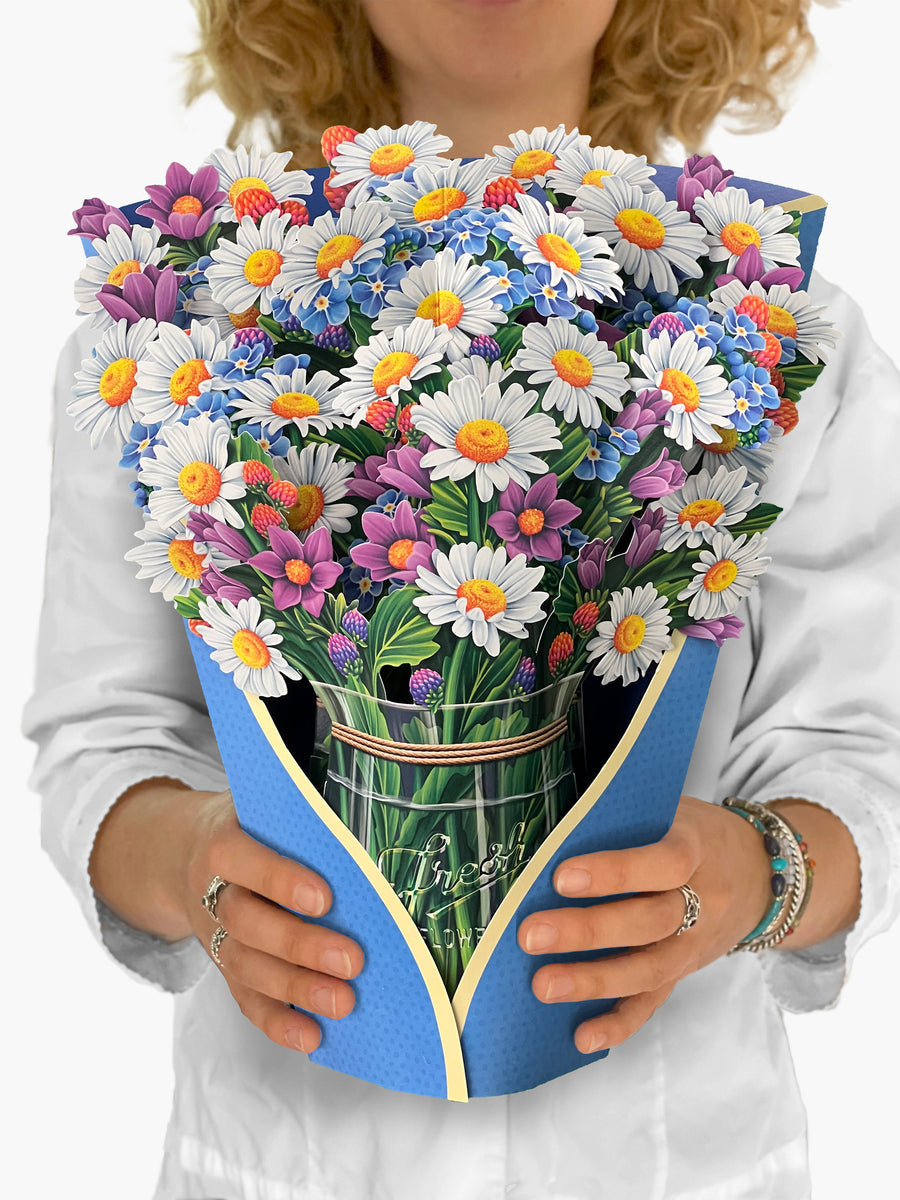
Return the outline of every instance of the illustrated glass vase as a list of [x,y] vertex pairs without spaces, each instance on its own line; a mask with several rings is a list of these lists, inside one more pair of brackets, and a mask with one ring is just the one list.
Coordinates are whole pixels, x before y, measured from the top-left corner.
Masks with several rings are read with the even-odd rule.
[[319,745],[329,753],[323,796],[373,859],[415,921],[431,951],[451,996],[491,917],[541,843],[578,798],[572,751],[577,722],[578,676],[570,676],[534,693],[485,703],[432,706],[387,701],[347,688],[316,683],[316,693],[332,725]]

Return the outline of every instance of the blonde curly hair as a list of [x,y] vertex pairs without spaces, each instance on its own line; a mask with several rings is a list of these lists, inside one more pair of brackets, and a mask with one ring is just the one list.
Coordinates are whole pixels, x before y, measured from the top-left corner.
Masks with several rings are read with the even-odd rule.
[[[597,144],[611,144],[658,162],[665,141],[675,138],[690,152],[700,150],[709,127],[721,112],[733,116],[743,131],[771,128],[781,119],[786,88],[812,55],[814,45],[807,18],[810,0],[619,0],[607,31],[597,46],[588,108],[579,126]],[[308,166],[322,161],[319,140],[322,129],[338,122],[358,129],[401,122],[386,55],[369,26],[359,0],[193,0],[199,21],[200,45],[189,57],[188,100],[212,88],[236,118],[228,136],[232,146],[260,123],[274,147],[292,150],[296,163]]]

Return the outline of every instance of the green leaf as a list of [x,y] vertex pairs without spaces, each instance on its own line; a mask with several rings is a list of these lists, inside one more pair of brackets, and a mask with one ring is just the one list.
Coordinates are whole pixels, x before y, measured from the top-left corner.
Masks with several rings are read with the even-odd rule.
[[522,344],[524,333],[524,327],[516,322],[505,324],[496,330],[494,337],[500,347],[503,365],[507,367]]
[[629,366],[633,365],[632,351],[636,349],[641,350],[643,346],[643,339],[644,329],[640,327],[631,331],[627,336],[616,343],[613,349],[619,361],[627,363]]
[[763,532],[769,528],[783,510],[778,506],[766,503],[762,503],[752,508],[741,521],[730,527],[728,531],[735,536],[744,533],[751,535],[757,532]]
[[563,448],[547,453],[545,458],[550,471],[556,474],[560,485],[571,475],[590,449],[590,442],[585,430],[579,423],[565,424],[559,432]]
[[233,461],[244,462],[252,460],[261,462],[272,470],[272,458],[250,434],[243,432],[237,438],[233,438],[230,445],[230,453]]
[[280,323],[270,316],[261,316],[257,320],[257,325],[267,333],[268,333],[275,343],[281,342],[285,337],[285,332]]
[[596,489],[591,488],[591,493],[586,503],[581,503],[584,515],[576,523],[577,527],[591,540],[599,539],[604,540],[619,533],[631,517],[640,511],[642,506],[640,501],[635,500],[627,489],[617,484],[605,484]]
[[509,682],[523,654],[522,640],[500,635],[501,648],[499,653],[495,658],[480,651],[477,660],[477,669],[470,689],[469,698],[472,703],[484,703],[506,698],[509,694]]
[[310,432],[305,439],[306,443],[337,444],[342,448],[344,458],[357,462],[361,462],[370,456],[383,454],[385,447],[385,438],[369,425],[363,423],[355,427],[347,425],[334,427],[328,431],[327,435]]
[[795,403],[799,401],[803,392],[815,383],[824,368],[825,364],[821,362],[814,364],[805,359],[779,368],[785,380],[785,397]]
[[571,562],[564,571],[559,588],[558,597],[554,606],[554,613],[558,621],[564,624],[568,622],[582,601],[582,595],[577,576],[576,562]]
[[355,308],[351,306],[348,322],[351,331],[358,346],[363,346],[368,344],[373,335],[374,323]]
[[193,588],[187,596],[176,596],[174,603],[179,615],[188,620],[199,618],[199,602],[205,598],[198,588]]
[[424,513],[427,524],[435,533],[444,532],[468,537],[468,504],[466,494],[453,480],[448,479],[432,480],[432,494],[434,498],[425,508]]
[[435,628],[413,603],[418,589],[405,587],[378,599],[369,626],[369,634],[366,655],[371,664],[373,675],[377,678],[380,669],[385,666],[416,665],[437,652],[439,647],[432,637]]

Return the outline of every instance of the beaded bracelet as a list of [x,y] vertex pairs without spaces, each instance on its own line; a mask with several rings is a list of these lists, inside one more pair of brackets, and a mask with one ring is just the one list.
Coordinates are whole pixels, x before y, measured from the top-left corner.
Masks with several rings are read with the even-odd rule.
[[762,835],[765,848],[770,857],[773,874],[770,883],[775,899],[760,924],[727,953],[743,950],[754,952],[776,946],[796,929],[810,899],[814,862],[809,858],[807,845],[798,832],[781,816],[760,804],[728,796],[723,805],[752,824]]

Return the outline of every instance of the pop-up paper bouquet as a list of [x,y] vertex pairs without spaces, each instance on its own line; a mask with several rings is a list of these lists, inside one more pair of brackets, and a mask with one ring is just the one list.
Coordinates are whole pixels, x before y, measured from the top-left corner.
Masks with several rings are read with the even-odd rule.
[[79,307],[96,328],[96,347],[77,375],[70,413],[93,440],[117,439],[145,522],[129,560],[184,617],[243,828],[324,874],[336,898],[327,922],[357,938],[367,955],[353,1014],[341,1022],[326,1022],[317,1061],[398,1089],[459,1098],[525,1089],[586,1062],[571,1042],[576,1024],[613,1003],[540,1005],[528,986],[537,962],[516,947],[516,924],[526,913],[559,904],[550,882],[556,863],[576,852],[656,841],[672,821],[719,645],[742,627],[734,612],[768,565],[765,531],[779,512],[758,493],[836,334],[801,288],[810,270],[825,205],[816,197],[735,178],[713,158],[691,158],[680,173],[560,129],[522,132],[481,160],[445,159],[451,142],[419,122],[399,129],[328,129],[322,139],[329,170],[286,171],[289,154],[218,150],[195,173],[176,163],[135,212],[89,200],[75,215],[90,256],[77,284]]

